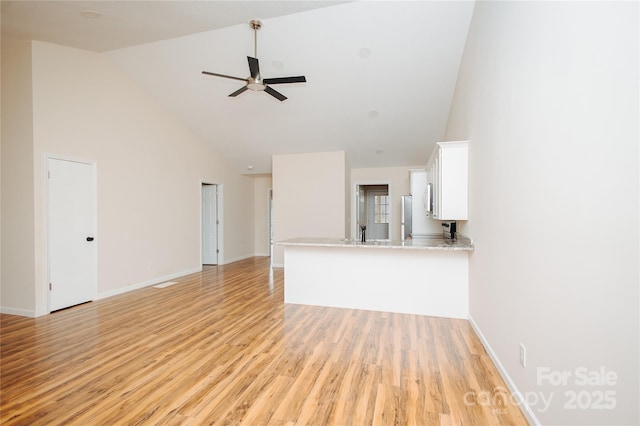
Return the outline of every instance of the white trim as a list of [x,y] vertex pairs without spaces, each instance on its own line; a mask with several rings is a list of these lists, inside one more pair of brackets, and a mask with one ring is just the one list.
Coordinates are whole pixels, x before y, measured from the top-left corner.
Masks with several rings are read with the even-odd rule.
[[516,396],[516,400],[522,402],[521,408],[529,423],[534,425],[541,426],[542,424],[537,418],[530,406],[526,402],[526,400],[523,396],[500,361],[498,357],[484,336],[476,322],[473,319],[471,315],[469,315],[469,321],[476,334],[505,382],[510,391]]
[[271,255],[268,253],[254,253],[254,255],[252,256],[259,257],[268,257]]
[[28,310],[17,308],[3,306],[1,307],[0,308],[0,313],[4,314],[21,316],[26,317],[35,318],[38,316],[34,310]]
[[111,290],[104,292],[98,294],[97,300],[122,294],[167,281],[184,276],[202,271],[202,264],[198,267],[176,273],[160,277],[153,278],[153,279],[123,287],[117,289]]
[[45,199],[44,212],[45,234],[46,241],[45,241],[43,261],[45,270],[45,281],[41,284],[46,296],[46,305],[42,313],[35,311],[33,316],[41,316],[51,312],[50,301],[50,293],[49,284],[51,280],[50,275],[50,235],[49,212],[50,190],[49,185],[50,181],[49,176],[49,166],[50,160],[66,161],[90,165],[92,169],[92,192],[93,228],[92,235],[96,241],[93,259],[95,268],[93,272],[94,287],[92,290],[92,301],[98,299],[98,290],[99,286],[98,277],[98,259],[99,243],[100,241],[98,233],[98,215],[97,192],[98,185],[97,180],[97,162],[93,160],[88,160],[57,154],[45,153]]
[[220,265],[224,265],[243,260],[254,257],[254,254],[246,254],[248,255],[243,255],[235,258],[229,259],[224,259],[224,263],[220,263]]

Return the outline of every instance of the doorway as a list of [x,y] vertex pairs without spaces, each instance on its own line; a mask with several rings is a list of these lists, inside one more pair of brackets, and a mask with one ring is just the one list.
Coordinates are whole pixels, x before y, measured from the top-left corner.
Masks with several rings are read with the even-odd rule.
[[47,211],[49,312],[95,300],[97,296],[97,267],[96,228],[96,184],[95,163],[47,157]]
[[201,183],[201,263],[204,265],[217,265],[219,261],[218,256],[220,252],[218,245],[218,227],[219,223],[218,212],[218,185],[206,183]]
[[367,185],[356,185],[356,231],[354,234],[358,239],[362,239],[362,226],[366,226],[365,234],[367,240],[388,240],[390,236],[389,226],[391,205],[390,207],[389,184],[369,184]]

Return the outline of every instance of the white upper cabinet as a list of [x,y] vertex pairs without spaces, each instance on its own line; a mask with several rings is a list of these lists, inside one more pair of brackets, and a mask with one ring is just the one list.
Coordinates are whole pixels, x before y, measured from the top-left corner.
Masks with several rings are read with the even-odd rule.
[[457,141],[455,142],[438,142],[427,164],[427,203],[426,210],[429,217],[440,220],[468,220],[468,141]]

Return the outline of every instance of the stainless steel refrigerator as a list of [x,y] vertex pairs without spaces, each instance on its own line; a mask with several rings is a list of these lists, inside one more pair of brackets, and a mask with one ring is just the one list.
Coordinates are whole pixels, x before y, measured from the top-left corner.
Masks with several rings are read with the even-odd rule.
[[412,195],[403,195],[401,202],[402,202],[401,209],[401,240],[411,239],[412,229]]

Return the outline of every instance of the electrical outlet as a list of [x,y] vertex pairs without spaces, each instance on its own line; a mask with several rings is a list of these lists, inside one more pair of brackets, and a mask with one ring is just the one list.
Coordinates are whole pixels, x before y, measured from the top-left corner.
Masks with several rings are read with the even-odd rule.
[[521,342],[520,345],[520,364],[523,366],[521,367],[526,367],[526,348]]

